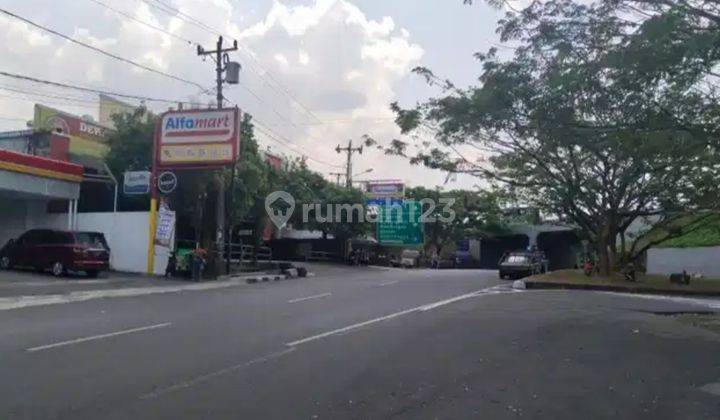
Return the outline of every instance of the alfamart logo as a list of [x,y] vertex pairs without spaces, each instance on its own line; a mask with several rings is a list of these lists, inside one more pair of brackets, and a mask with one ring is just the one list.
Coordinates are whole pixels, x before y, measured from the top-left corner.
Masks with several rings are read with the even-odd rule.
[[231,128],[230,114],[229,116],[226,112],[224,115],[217,117],[212,117],[200,116],[196,117],[186,116],[170,117],[165,120],[165,131],[176,130],[188,130],[214,128]]
[[[439,203],[443,206],[439,207],[433,199],[427,198],[418,201],[420,206],[400,204],[388,198],[383,205],[386,210],[381,212],[378,205],[365,205],[358,203],[302,203],[302,223],[307,223],[311,220],[320,223],[369,223],[400,221],[416,221],[420,223],[434,223],[438,221],[445,223],[451,223],[455,218],[456,214],[452,207],[455,202],[455,198],[440,198]],[[275,191],[266,196],[265,203],[266,212],[271,220],[278,228],[283,228],[291,219],[297,206],[294,197],[286,191]]]

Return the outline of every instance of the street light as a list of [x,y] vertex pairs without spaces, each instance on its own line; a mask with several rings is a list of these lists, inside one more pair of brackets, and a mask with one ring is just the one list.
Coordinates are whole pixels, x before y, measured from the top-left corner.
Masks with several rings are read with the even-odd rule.
[[374,168],[371,168],[356,174],[351,175],[354,177],[365,174],[370,173],[374,171]]

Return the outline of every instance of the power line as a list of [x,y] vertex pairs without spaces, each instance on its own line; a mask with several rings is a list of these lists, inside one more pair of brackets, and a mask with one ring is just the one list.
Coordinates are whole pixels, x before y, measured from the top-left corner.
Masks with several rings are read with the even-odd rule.
[[161,71],[144,65],[93,46],[84,42],[77,40],[71,37],[41,25],[30,20],[10,12],[4,9],[0,8],[0,12],[47,32],[94,51],[117,60],[156,74],[204,89],[204,87],[197,83],[172,74]]
[[[178,9],[160,0],[154,0],[154,2],[160,5],[164,8],[172,13],[174,13],[183,18],[187,21],[217,36],[222,36],[223,34],[217,31],[210,26],[195,18],[184,13]],[[149,2],[146,0],[142,0],[146,3]]]
[[150,28],[161,32],[174,38],[186,43],[190,45],[196,45],[198,44],[188,39],[159,27],[139,19],[135,17],[130,14],[117,9],[98,0],[88,0],[98,5],[108,9],[118,14]]
[[267,136],[272,140],[287,147],[297,153],[301,156],[307,157],[308,159],[327,166],[341,168],[343,165],[338,165],[316,158],[309,156],[302,150],[298,150],[291,140],[279,134],[255,119],[252,119],[257,129],[258,128],[260,132]]
[[181,103],[186,104],[191,104],[190,102],[167,99],[149,97],[147,96],[122,93],[107,90],[85,87],[52,81],[21,75],[0,70],[0,75],[16,79],[22,80],[58,87],[93,93],[102,94],[119,97],[152,102],[158,102],[162,103],[175,104]]
[[[266,81],[264,76],[250,66],[251,70],[267,84],[271,88],[281,95],[284,94],[290,98],[292,102],[297,103],[306,113],[319,122],[319,118],[306,106],[286,87],[276,79],[270,70],[263,67],[261,63],[257,60],[249,49],[239,44],[240,49],[244,52],[247,57],[255,63],[255,65],[267,74],[268,78],[274,82],[283,91],[278,91],[276,87]],[[224,36],[221,32],[197,19],[184,13],[178,9],[160,0],[139,0],[148,5],[169,15],[178,17],[182,20],[195,26],[211,34],[218,36]],[[235,39],[235,37],[225,35],[226,38]]]

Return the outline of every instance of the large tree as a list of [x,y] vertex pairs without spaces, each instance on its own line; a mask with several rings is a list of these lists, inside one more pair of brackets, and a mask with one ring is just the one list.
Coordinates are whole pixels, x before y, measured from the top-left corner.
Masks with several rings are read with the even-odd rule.
[[[616,248],[629,225],[639,216],[660,216],[659,225],[676,222],[679,214],[693,212],[704,218],[703,210],[717,206],[717,182],[720,166],[717,152],[720,116],[717,100],[705,84],[717,61],[717,23],[685,16],[672,23],[674,29],[692,25],[694,49],[688,54],[689,45],[665,39],[662,22],[683,11],[660,12],[640,18],[628,16],[615,1],[589,7],[569,0],[538,1],[520,12],[510,12],[497,26],[503,42],[512,44],[514,51],[508,58],[494,48],[477,56],[483,66],[478,85],[463,90],[441,80],[446,94],[407,111],[394,104],[402,131],[433,130],[437,143],[410,157],[413,162],[450,170],[463,170],[498,183],[530,203],[579,225],[596,246],[605,274],[622,257],[635,258]],[[476,163],[457,150],[471,147],[487,156],[488,164]],[[390,152],[407,155],[407,143],[393,142]],[[432,84],[441,81],[427,69],[415,69]]]

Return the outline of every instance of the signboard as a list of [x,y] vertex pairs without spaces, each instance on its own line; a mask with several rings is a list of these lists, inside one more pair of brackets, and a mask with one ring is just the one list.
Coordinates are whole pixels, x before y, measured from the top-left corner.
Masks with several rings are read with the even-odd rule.
[[422,213],[422,206],[420,202],[408,201],[400,205],[384,205],[379,207],[379,211],[377,223],[377,239],[380,244],[387,245],[412,246],[417,246],[422,244],[424,239],[423,234],[423,227],[420,221]]
[[157,217],[157,226],[155,236],[155,245],[169,246],[172,239],[175,226],[175,212],[170,210],[165,206],[160,206]]
[[71,159],[75,156],[89,156],[100,159],[104,158],[109,148],[106,140],[106,136],[110,129],[102,125],[59,110],[42,105],[36,104],[34,108],[33,128],[38,129],[43,129],[51,131],[60,131],[70,138],[69,151]]
[[151,171],[128,171],[124,173],[123,180],[123,193],[126,195],[139,195],[148,194],[150,190],[151,175]]
[[393,198],[387,197],[389,198],[380,198],[366,199],[365,202],[367,206],[378,206],[378,207],[386,205],[402,205],[403,200],[399,198]]
[[236,107],[229,109],[217,109],[170,111],[163,114],[159,120],[155,138],[156,146],[156,162],[158,167],[165,168],[190,167],[203,168],[225,166],[237,161],[239,145],[239,111]]
[[176,175],[172,172],[167,171],[162,173],[158,177],[157,182],[158,190],[164,194],[168,194],[175,190],[177,186],[178,181]]
[[404,196],[404,183],[400,182],[384,182],[380,183],[368,183],[366,189],[366,194],[369,198],[373,199],[382,198],[397,198],[402,199]]

